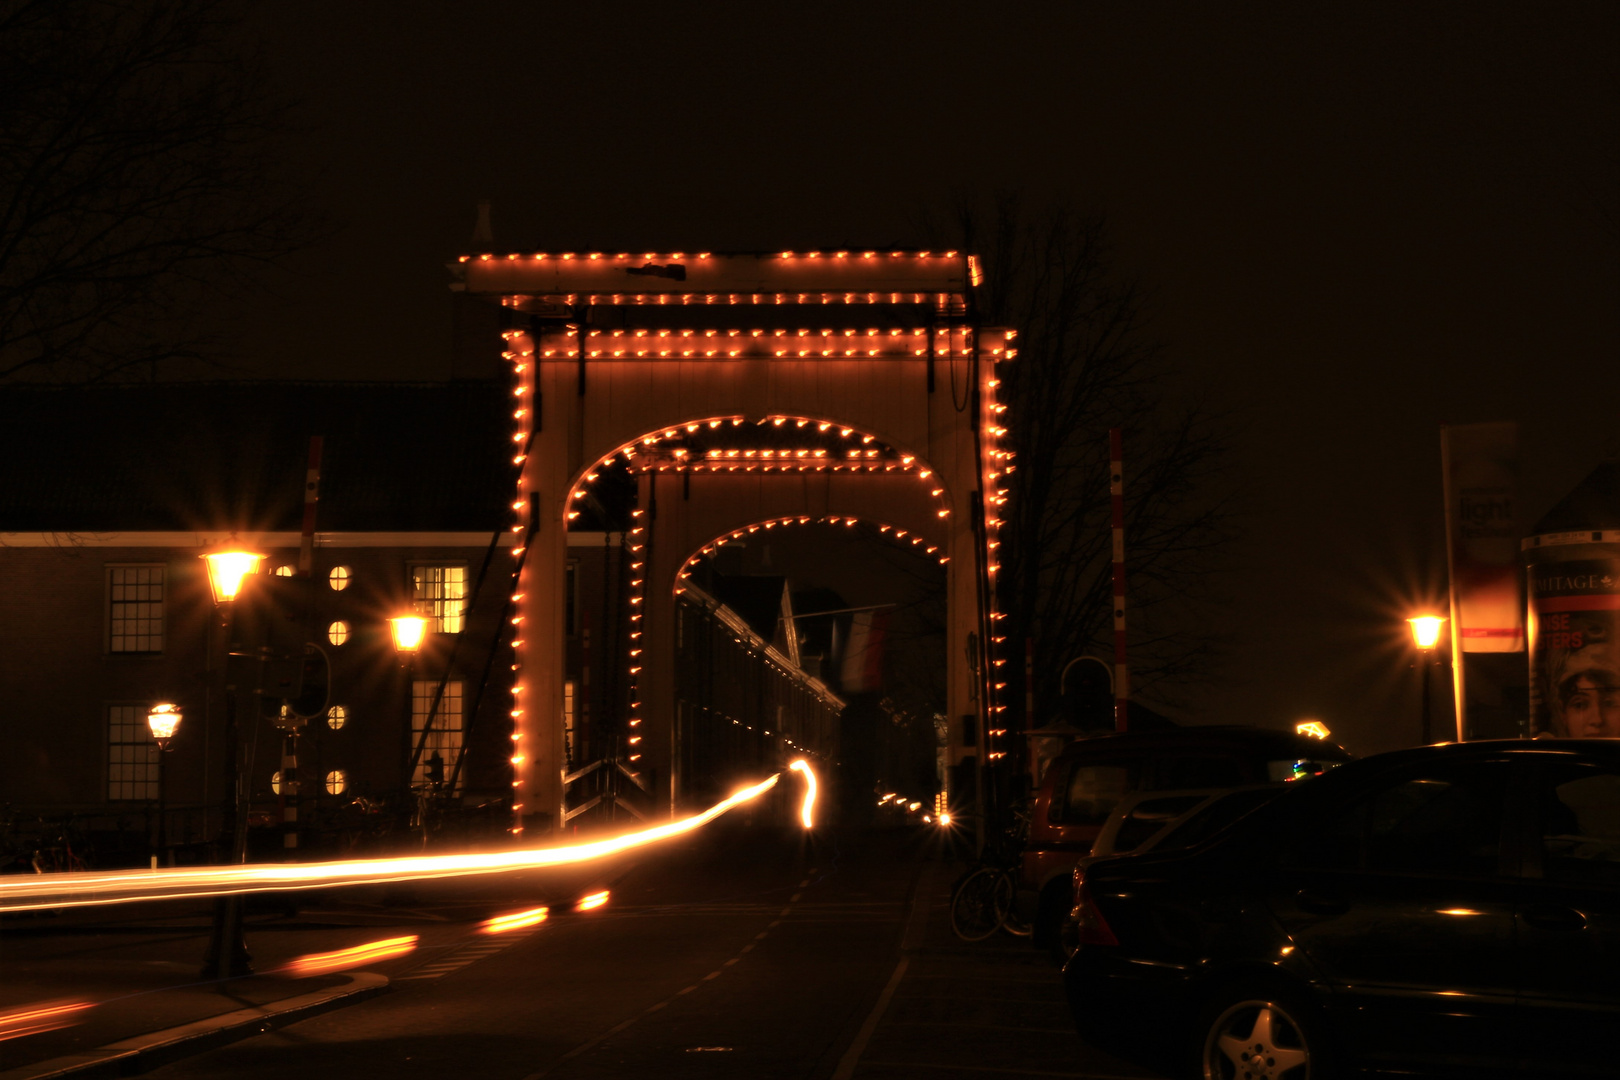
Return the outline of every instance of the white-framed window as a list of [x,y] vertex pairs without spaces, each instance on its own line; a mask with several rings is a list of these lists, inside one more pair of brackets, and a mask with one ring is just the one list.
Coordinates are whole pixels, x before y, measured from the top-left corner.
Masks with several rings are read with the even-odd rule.
[[328,794],[338,795],[344,793],[347,788],[347,770],[337,769],[328,772],[325,777],[325,789]]
[[[448,784],[462,749],[463,721],[463,681],[451,679],[445,681],[443,693],[433,714],[433,723],[412,778],[413,786],[429,786],[437,767],[432,763],[436,753],[442,765],[442,782]],[[412,749],[420,741],[439,686],[439,679],[413,680],[412,707]],[[458,776],[457,787],[462,782]]]
[[343,620],[336,620],[329,625],[327,635],[330,642],[336,646],[341,646],[349,639],[351,632],[349,624]]
[[165,566],[161,564],[145,565],[115,565],[107,567],[107,648],[110,653],[160,653],[164,650],[165,594]]
[[352,579],[352,569],[347,566],[341,565],[333,568],[328,575],[328,580],[330,588],[335,591],[343,591],[348,587]]
[[107,797],[109,801],[151,800],[158,798],[159,757],[160,750],[151,737],[146,721],[147,707],[140,705],[109,705],[108,709],[107,770]]
[[330,729],[335,731],[340,730],[344,727],[348,719],[348,709],[342,705],[333,705],[327,711],[327,723]]
[[417,613],[431,619],[430,630],[441,633],[458,633],[462,630],[468,590],[467,567],[463,564],[417,564],[410,567],[413,605]]

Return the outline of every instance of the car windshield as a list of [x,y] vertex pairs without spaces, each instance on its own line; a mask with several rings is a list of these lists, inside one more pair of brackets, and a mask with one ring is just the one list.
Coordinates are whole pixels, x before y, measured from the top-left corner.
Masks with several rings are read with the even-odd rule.
[[1152,846],[1153,850],[1160,851],[1190,848],[1219,833],[1257,808],[1275,799],[1287,789],[1278,786],[1238,790],[1212,801],[1166,832]]

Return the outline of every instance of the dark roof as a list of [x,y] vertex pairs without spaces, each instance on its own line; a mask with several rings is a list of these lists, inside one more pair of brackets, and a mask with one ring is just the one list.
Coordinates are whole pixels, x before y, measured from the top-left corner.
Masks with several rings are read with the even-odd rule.
[[1620,529],[1620,461],[1609,461],[1599,465],[1589,474],[1562,500],[1537,522],[1530,535],[1593,530]]
[[493,531],[507,519],[512,487],[510,398],[501,384],[491,381],[459,381],[441,384],[304,382],[167,383],[63,388],[6,387],[0,390],[0,531],[80,531],[191,530],[295,531],[301,528],[303,489],[310,435],[325,436],[317,528],[321,531]]

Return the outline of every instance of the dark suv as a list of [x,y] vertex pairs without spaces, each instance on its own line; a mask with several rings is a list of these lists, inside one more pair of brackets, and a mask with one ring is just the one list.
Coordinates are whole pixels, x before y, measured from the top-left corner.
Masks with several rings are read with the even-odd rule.
[[1059,927],[1072,904],[1071,875],[1078,861],[1086,856],[1120,798],[1135,792],[1242,787],[1255,784],[1282,783],[1317,774],[1352,757],[1342,747],[1311,737],[1265,728],[1238,726],[1204,726],[1136,733],[1096,735],[1072,742],[1048,768],[1033,804],[1020,881],[1025,897],[1033,896],[1037,945],[1054,945]]
[[1620,1027],[1620,741],[1471,742],[1419,748],[1353,762],[1278,797],[1191,850],[1101,858],[1082,870],[1074,911],[1080,945],[1064,972],[1071,1010],[1083,1034],[1128,1051],[1117,1035],[1150,1020],[1155,1043],[1178,1042],[1200,1076],[1294,1079],[1346,1068],[1471,1076],[1615,1075],[1614,1038]]

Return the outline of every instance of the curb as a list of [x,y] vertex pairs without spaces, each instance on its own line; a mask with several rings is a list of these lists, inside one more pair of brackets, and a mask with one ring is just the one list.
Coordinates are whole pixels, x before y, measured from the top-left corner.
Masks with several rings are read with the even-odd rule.
[[0,1072],[0,1080],[47,1080],[70,1076],[80,1080],[127,1077],[143,1073],[168,1063],[291,1024],[337,1008],[358,1003],[388,991],[391,980],[377,973],[362,972],[350,975],[348,983],[262,1005],[243,1008],[209,1018],[115,1042],[102,1047]]

